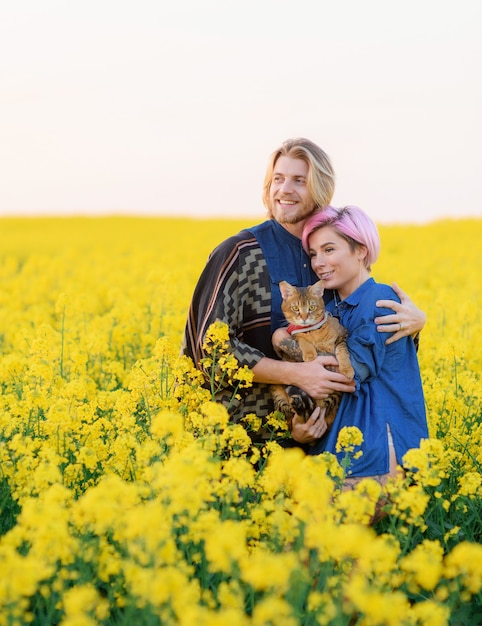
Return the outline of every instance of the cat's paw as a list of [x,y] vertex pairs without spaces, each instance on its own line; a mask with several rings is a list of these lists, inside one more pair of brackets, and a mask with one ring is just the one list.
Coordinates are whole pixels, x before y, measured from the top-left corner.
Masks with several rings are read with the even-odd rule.
[[345,368],[339,368],[339,372],[351,380],[352,379],[354,378],[355,373],[354,369],[351,365]]
[[310,396],[300,388],[293,386],[286,387],[286,392],[289,397],[290,406],[294,413],[298,415],[306,422],[314,411],[316,404]]
[[285,359],[294,362],[299,362],[303,361],[303,353],[298,342],[294,339],[292,337],[283,339],[277,346],[277,349],[283,354]]

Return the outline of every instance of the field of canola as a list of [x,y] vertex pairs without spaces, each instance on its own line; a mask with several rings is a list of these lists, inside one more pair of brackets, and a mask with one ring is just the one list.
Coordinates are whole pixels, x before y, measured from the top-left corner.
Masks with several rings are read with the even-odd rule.
[[[243,427],[229,425],[223,406],[213,403],[194,369],[178,355],[190,295],[211,248],[250,221],[129,218],[2,219],[0,230],[0,625],[251,626],[469,626],[482,624],[482,424],[481,420],[482,266],[482,220],[446,220],[422,226],[381,226],[382,253],[372,272],[377,281],[397,282],[428,315],[419,350],[431,438],[410,454],[410,464],[419,471],[391,483],[385,495],[388,515],[375,525],[369,523],[380,494],[377,485],[365,480],[356,491],[340,493],[343,470],[330,456],[304,458],[270,443],[265,449],[253,448]],[[357,443],[348,436],[342,441],[348,460]]]

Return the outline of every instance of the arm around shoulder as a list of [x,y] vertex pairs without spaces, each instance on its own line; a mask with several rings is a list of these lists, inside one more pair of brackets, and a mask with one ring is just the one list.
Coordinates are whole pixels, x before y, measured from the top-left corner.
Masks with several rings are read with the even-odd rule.
[[394,282],[392,287],[400,299],[400,303],[395,300],[380,300],[375,304],[379,307],[392,309],[395,313],[387,315],[376,317],[374,321],[377,326],[378,332],[389,332],[394,334],[386,340],[387,345],[407,336],[417,336],[424,327],[426,320],[426,314],[416,306],[407,294]]

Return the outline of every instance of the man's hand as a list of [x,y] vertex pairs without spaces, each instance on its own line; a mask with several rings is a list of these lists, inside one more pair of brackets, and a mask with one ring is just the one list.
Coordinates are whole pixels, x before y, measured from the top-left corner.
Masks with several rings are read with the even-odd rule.
[[336,358],[332,356],[319,356],[315,360],[307,362],[293,364],[296,368],[292,383],[304,390],[309,395],[315,399],[325,399],[334,391],[338,391],[351,393],[355,391],[356,386],[354,380],[350,380],[342,374],[330,370],[325,366],[338,366]]
[[395,282],[392,286],[402,302],[399,303],[392,300],[380,300],[375,303],[377,307],[392,309],[396,313],[388,315],[376,317],[374,321],[377,326],[377,331],[382,332],[390,332],[395,333],[385,341],[387,345],[407,336],[416,334],[422,330],[425,324],[426,316],[424,312],[417,308],[409,297]]
[[326,408],[322,410],[317,406],[308,420],[304,422],[301,417],[295,414],[292,421],[292,438],[300,444],[310,443],[314,443],[324,435],[327,430],[327,425],[325,419]]

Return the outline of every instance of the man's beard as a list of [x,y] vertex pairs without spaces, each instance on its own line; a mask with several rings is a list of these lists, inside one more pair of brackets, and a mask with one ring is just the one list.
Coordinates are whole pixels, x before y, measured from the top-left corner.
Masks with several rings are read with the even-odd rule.
[[[316,208],[314,206],[311,210],[301,209],[296,213],[291,215],[283,214],[275,217],[277,221],[281,224],[289,224],[294,225],[306,220],[308,218],[315,212]],[[273,216],[275,215],[272,211]]]

